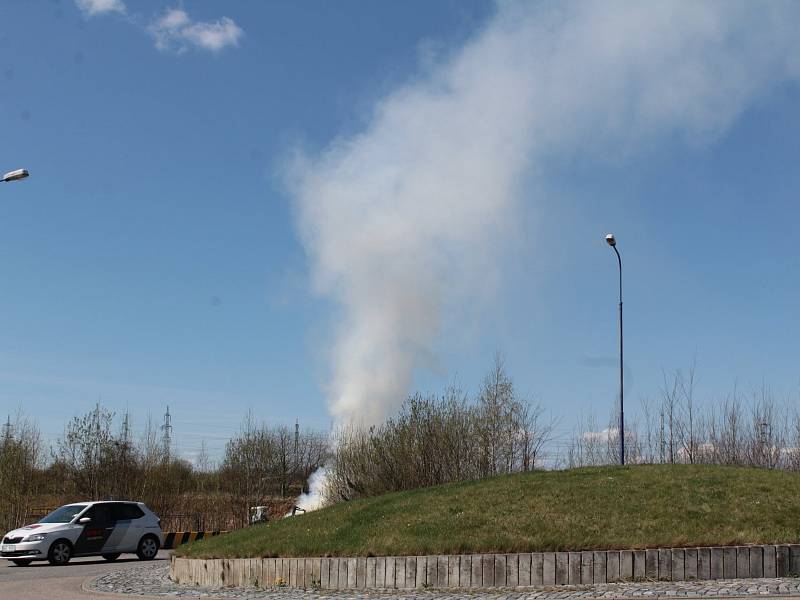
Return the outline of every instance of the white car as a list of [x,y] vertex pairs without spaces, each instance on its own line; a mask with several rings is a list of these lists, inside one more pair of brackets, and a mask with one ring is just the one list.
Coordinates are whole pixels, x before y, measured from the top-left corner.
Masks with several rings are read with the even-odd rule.
[[159,518],[142,503],[115,501],[101,501],[70,504],[60,507],[36,523],[9,532],[4,536],[0,545],[0,557],[10,560],[18,566],[26,566],[36,560],[47,560],[54,565],[65,565],[73,556],[100,556],[110,561],[116,560],[122,553],[135,553],[142,560],[153,560],[164,541]]

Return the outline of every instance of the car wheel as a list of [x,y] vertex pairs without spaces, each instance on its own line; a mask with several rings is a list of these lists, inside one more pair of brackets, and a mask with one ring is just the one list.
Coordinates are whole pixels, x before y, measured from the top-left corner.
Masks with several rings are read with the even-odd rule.
[[139,542],[136,554],[140,560],[153,560],[156,556],[159,549],[159,542],[157,538],[151,535],[146,535]]
[[12,559],[11,563],[12,562],[16,565],[20,567],[24,567],[30,565],[32,561],[33,560],[27,559]]
[[51,565],[66,565],[72,557],[72,546],[67,540],[58,540],[52,544],[48,552],[48,560]]
[[101,555],[103,558],[108,561],[114,561],[118,559],[121,553],[109,553]]

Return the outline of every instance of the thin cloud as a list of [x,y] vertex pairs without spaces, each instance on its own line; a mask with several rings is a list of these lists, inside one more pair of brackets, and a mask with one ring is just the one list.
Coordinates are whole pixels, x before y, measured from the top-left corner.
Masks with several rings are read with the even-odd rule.
[[[230,46],[238,46],[245,32],[229,17],[222,17],[216,20],[206,21],[194,21],[186,11],[180,8],[167,8],[161,15],[145,26],[142,20],[135,15],[128,19],[130,23],[138,28],[146,30],[153,39],[157,48],[163,51],[173,51],[180,53],[195,48],[216,53]],[[127,7],[123,0],[74,0],[76,7],[87,17],[99,16],[114,13],[127,14]]]
[[237,46],[244,32],[230,17],[223,17],[215,21],[202,22],[192,20],[185,10],[174,8],[166,11],[162,16],[151,23],[148,30],[153,37],[157,48],[161,50],[173,50],[179,52],[185,51],[191,47],[217,52],[229,46]]
[[90,17],[115,12],[122,13],[126,13],[126,4],[121,0],[75,0],[75,4],[84,15]]
[[587,442],[601,442],[619,439],[618,428],[607,428],[600,431],[586,431],[581,434],[582,439]]

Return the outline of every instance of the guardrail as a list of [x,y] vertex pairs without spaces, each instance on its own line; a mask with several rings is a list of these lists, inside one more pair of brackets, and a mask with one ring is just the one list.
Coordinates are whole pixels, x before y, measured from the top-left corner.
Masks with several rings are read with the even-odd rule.
[[173,549],[180,545],[203,539],[207,537],[217,536],[223,533],[227,533],[227,531],[214,530],[216,531],[190,531],[168,532],[164,532],[164,540],[163,549]]

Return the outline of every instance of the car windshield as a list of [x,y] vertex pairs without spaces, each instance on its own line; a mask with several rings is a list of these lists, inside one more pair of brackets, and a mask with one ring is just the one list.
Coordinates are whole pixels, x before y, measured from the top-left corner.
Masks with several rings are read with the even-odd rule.
[[60,507],[40,520],[39,523],[68,523],[79,513],[89,505],[83,504],[74,504]]

